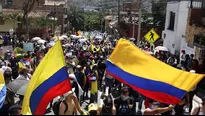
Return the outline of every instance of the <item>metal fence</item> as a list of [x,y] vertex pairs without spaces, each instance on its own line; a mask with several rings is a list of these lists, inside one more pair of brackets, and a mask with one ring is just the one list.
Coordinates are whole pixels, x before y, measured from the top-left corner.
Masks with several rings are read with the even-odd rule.
[[189,6],[190,8],[194,8],[205,9],[205,0],[166,0],[169,2],[176,2],[189,1]]
[[190,8],[194,8],[205,9],[205,0],[190,0]]

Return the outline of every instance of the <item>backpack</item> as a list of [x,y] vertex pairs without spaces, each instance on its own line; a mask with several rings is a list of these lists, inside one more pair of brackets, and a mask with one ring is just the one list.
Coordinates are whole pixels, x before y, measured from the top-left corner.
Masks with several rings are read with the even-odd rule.
[[60,101],[56,101],[53,106],[52,109],[55,115],[59,115],[59,109],[61,102],[63,102],[66,108],[65,109],[64,113],[67,112],[68,108],[68,105],[66,101],[64,99],[63,101],[59,100]]

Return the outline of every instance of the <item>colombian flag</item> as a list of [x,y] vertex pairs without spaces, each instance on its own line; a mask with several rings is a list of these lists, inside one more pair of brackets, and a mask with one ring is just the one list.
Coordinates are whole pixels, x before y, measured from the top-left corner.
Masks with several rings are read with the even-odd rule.
[[195,74],[187,72],[182,71],[174,68],[168,65],[149,55],[142,51],[133,44],[128,41],[124,39],[120,39],[115,49],[111,55],[106,62],[107,66],[106,72],[114,77],[118,80],[128,85],[140,93],[152,99],[162,103],[171,104],[177,104],[179,101],[188,92],[205,76],[203,75]]
[[72,87],[68,78],[68,74],[67,72],[66,65],[61,44],[59,40],[58,39],[54,47],[52,47],[43,59],[38,66],[31,79],[28,85],[28,87],[25,94],[23,103],[22,112],[25,115],[44,115],[47,106],[51,100],[58,96],[62,95],[71,90]]
[[3,105],[6,97],[6,87],[4,79],[2,72],[0,74],[0,109]]

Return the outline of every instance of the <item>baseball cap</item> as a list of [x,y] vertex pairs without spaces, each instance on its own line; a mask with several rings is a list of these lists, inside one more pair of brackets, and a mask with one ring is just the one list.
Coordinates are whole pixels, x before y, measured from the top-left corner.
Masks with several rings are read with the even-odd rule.
[[98,105],[93,103],[91,103],[88,107],[88,111],[91,112],[89,111],[94,111],[98,110]]

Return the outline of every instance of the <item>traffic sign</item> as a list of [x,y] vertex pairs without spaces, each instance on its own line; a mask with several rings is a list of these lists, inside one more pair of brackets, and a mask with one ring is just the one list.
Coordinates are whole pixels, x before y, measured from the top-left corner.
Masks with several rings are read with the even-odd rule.
[[151,44],[153,43],[160,38],[160,36],[156,33],[154,29],[152,29],[143,37]]

